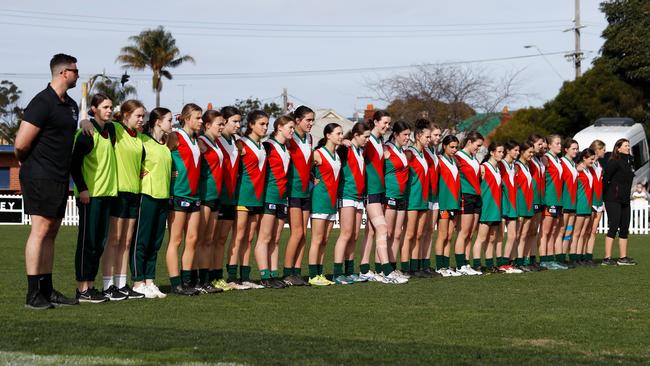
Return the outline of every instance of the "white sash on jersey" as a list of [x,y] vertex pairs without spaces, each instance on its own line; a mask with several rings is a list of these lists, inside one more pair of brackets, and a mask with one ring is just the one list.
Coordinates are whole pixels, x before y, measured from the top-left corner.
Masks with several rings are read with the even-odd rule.
[[423,154],[418,151],[414,146],[407,148],[413,153],[420,164],[423,167],[424,175],[428,175],[428,165],[426,159]]
[[197,167],[200,161],[200,157],[201,153],[199,148],[198,143],[192,141],[190,137],[184,129],[178,129],[179,134],[185,141],[190,148],[192,152],[194,163]]
[[257,144],[248,137],[246,137],[241,139],[255,154],[257,158],[258,162],[258,171],[262,171],[263,168],[266,161],[266,152],[261,143],[260,142],[259,148]]
[[589,184],[589,188],[593,188],[593,177],[589,169],[584,169],[583,171],[586,175],[588,179]]
[[477,159],[473,157],[468,156],[464,151],[460,150],[456,153],[456,156],[461,158],[474,169],[475,174],[478,175],[480,169],[480,165]]
[[437,168],[439,164],[439,159],[437,155],[429,148],[425,148],[424,150],[434,162],[434,167]]
[[458,177],[458,168],[451,158],[449,162],[449,160],[443,156],[443,157],[440,158],[440,160],[449,170],[451,172],[454,179],[455,181]]
[[571,174],[573,178],[573,182],[575,182],[577,178],[578,172],[574,164],[567,158],[563,156],[561,159],[565,161],[565,163],[568,167]]
[[558,171],[559,176],[561,177],[563,172],[563,168],[561,163],[559,160],[555,160],[558,158],[547,152],[547,160],[553,164],[556,168]]
[[508,178],[512,186],[515,186],[515,182],[514,180],[515,174],[514,163],[513,161],[512,167],[504,160],[502,160],[502,163],[505,168],[508,175]]
[[219,166],[222,166],[223,162],[223,153],[221,149],[206,136],[202,135],[198,137],[207,145],[218,155],[219,159]]
[[362,176],[364,175],[365,168],[365,162],[363,156],[363,149],[361,148],[356,148],[355,146],[351,146],[350,149],[352,149],[358,165],[359,166],[359,170]]
[[376,151],[380,161],[383,161],[384,157],[383,150],[383,145],[382,141],[376,138],[372,134],[369,138],[369,140]]
[[232,138],[232,142],[233,143],[229,142],[223,135],[219,137],[222,146],[226,149],[226,153],[228,154],[231,166],[230,168],[233,168],[236,162],[237,158],[238,151],[234,137]]
[[284,172],[287,173],[288,171],[289,164],[290,160],[290,154],[288,150],[289,149],[283,149],[282,147],[276,140],[272,139],[268,139],[267,141],[272,145],[277,153],[278,153],[282,160]]
[[494,177],[495,180],[498,186],[500,186],[502,181],[500,173],[498,172],[496,168],[492,166],[489,162],[487,162],[483,164],[486,169],[488,169]]
[[336,153],[332,155],[335,157],[333,159],[332,156],[328,150],[324,147],[320,147],[322,148],[318,149],[323,151],[320,151],[322,156],[326,159],[332,168],[332,169],[334,173],[334,179],[338,179],[341,167],[341,162]]
[[394,143],[389,142],[385,144],[392,150],[394,154],[398,156],[402,162],[404,166],[408,166],[408,162],[403,150],[402,151],[393,144]]
[[533,156],[533,157],[531,160],[536,167],[539,172],[539,175],[543,177],[545,173],[545,167],[542,163],[540,158],[536,156]]
[[596,176],[594,178],[598,179],[602,178],[602,174],[603,170],[602,167],[598,161],[594,161],[593,165],[594,171]]
[[527,179],[529,188],[532,184],[532,176],[527,166],[520,161],[518,160],[516,163],[524,173]]
[[305,138],[305,142],[302,141],[298,135],[294,132],[292,136],[292,138],[296,144],[297,144],[300,149],[302,153],[306,163],[308,163],[311,156],[312,151],[311,136],[309,133],[306,133]]

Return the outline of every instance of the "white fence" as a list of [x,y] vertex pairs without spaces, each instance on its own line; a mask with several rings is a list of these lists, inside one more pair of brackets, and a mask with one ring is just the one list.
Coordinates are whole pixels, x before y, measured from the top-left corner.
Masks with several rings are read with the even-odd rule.
[[[12,213],[16,214],[21,213],[22,221],[18,220],[11,222],[1,222],[4,224],[22,224],[27,225],[31,224],[31,220],[30,216],[23,213],[22,200],[22,196],[0,195],[0,213]],[[631,234],[650,234],[650,205],[641,207],[633,208],[631,212],[631,218],[629,230]],[[79,221],[78,209],[74,197],[68,197],[65,215],[62,224],[66,226],[74,226],[78,225]],[[605,211],[598,226],[598,233],[607,233],[607,215]],[[2,204],[2,199],[8,199],[16,201],[20,198],[20,207],[16,209],[15,205],[10,207]],[[363,223],[365,223],[365,214],[364,212]],[[335,225],[338,228],[338,219]]]

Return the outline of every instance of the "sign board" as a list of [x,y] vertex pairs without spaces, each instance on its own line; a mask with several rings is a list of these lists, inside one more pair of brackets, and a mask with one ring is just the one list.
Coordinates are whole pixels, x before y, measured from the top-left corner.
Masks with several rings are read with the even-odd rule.
[[21,196],[8,197],[4,196],[0,196],[0,224],[23,224],[23,202]]

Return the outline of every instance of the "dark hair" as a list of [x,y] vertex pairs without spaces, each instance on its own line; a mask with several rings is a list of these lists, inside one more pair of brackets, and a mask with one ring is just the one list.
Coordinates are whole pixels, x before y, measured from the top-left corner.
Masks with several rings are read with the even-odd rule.
[[191,113],[196,111],[201,112],[203,111],[201,107],[194,103],[187,103],[182,109],[181,113],[178,115],[177,119],[180,125],[184,127],[185,120],[191,116]]
[[245,132],[245,135],[249,135],[252,131],[252,129],[248,127],[249,126],[255,124],[258,119],[266,117],[268,120],[268,114],[265,112],[261,110],[254,110],[250,112],[249,112],[247,116],[247,126]]
[[430,127],[431,131],[433,131],[437,129],[442,131],[442,129],[439,125],[435,123],[431,123]]
[[276,118],[273,124],[274,130],[272,134],[275,135],[278,133],[278,129],[283,126],[291,122],[294,122],[293,118],[289,115],[284,115]]
[[610,159],[611,160],[617,160],[621,158],[624,154],[623,154],[617,151],[625,142],[629,143],[629,140],[624,138],[620,138],[622,139],[617,140],[615,144],[614,145]]
[[503,144],[506,151],[508,151],[520,146],[517,142],[513,140],[508,140],[510,141],[507,141]]
[[411,126],[406,122],[402,120],[399,120],[394,123],[393,124],[391,128],[391,135],[389,140],[391,141],[394,139],[394,135],[399,134],[404,131],[411,128]]
[[580,162],[595,155],[596,154],[594,150],[590,148],[583,149],[580,153],[578,157],[578,161]]
[[483,163],[488,161],[492,153],[494,153],[497,149],[499,147],[504,147],[504,144],[499,142],[494,142],[494,141],[490,143],[487,150],[488,150],[488,153],[484,158],[482,162]]
[[219,111],[213,110],[206,110],[203,114],[202,118],[204,126],[206,126],[210,124],[214,121],[214,119],[218,117],[222,117],[222,115]]
[[482,134],[481,134],[477,131],[469,131],[463,140],[462,144],[461,144],[464,148],[468,143],[472,143],[479,140],[484,140],[484,138]]
[[528,141],[532,142],[533,143],[537,142],[539,140],[545,140],[543,139],[545,138],[538,134],[532,134],[528,137]]
[[533,141],[529,140],[527,140],[519,144],[520,149],[522,152],[530,148],[533,148]]
[[231,117],[236,115],[240,115],[241,117],[241,113],[239,109],[233,106],[225,106],[221,108],[220,112],[226,121]]
[[374,129],[375,125],[375,121],[379,121],[380,120],[384,117],[391,117],[389,113],[387,111],[383,110],[378,110],[376,111],[375,111],[372,117],[367,122],[370,130]]
[[53,75],[59,71],[58,69],[62,66],[66,66],[77,62],[77,58],[66,54],[60,53],[55,55],[54,55],[50,61],[50,68],[52,75]]
[[93,96],[93,97],[90,104],[91,106],[97,108],[102,102],[106,100],[110,100],[110,98],[106,95],[102,93],[98,93]]
[[297,121],[304,118],[307,114],[315,112],[310,108],[303,105],[300,105],[292,114],[293,118]]
[[114,114],[114,120],[118,121],[122,121],[126,116],[132,114],[136,109],[141,108],[145,108],[141,102],[137,100],[132,99],[126,101],[122,103],[120,107],[120,111]]
[[568,138],[563,141],[563,150],[566,149],[570,148],[573,144],[577,144],[579,143],[575,140],[570,138]]
[[546,143],[550,145],[553,140],[558,139],[562,140],[562,137],[558,134],[551,134],[546,137]]
[[429,120],[422,118],[421,119],[417,119],[414,124],[414,135],[416,135],[420,134],[426,129],[430,129],[431,123]]
[[370,125],[366,122],[358,122],[353,125],[352,129],[345,134],[344,138],[348,140],[351,140],[354,136],[355,135],[361,135],[365,132],[370,130]]
[[458,138],[454,135],[446,135],[442,140],[442,144],[443,148],[454,142],[459,143],[459,142]]
[[332,133],[337,127],[341,127],[339,124],[335,123],[329,123],[324,127],[323,132],[323,138],[320,139],[317,144],[316,149],[317,149],[326,145],[327,140],[327,135]]
[[143,126],[143,129],[145,133],[151,133],[156,122],[157,121],[163,118],[166,114],[171,113],[169,109],[161,107],[157,107],[150,111],[149,116],[148,122]]

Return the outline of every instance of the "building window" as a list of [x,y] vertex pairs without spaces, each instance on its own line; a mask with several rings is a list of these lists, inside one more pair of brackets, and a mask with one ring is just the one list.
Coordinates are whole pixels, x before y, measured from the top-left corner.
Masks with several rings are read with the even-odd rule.
[[632,146],[632,155],[634,159],[635,170],[637,170],[647,163],[650,158],[648,155],[648,150],[645,139],[644,140]]
[[10,187],[10,168],[6,167],[0,167],[0,189],[9,189]]

